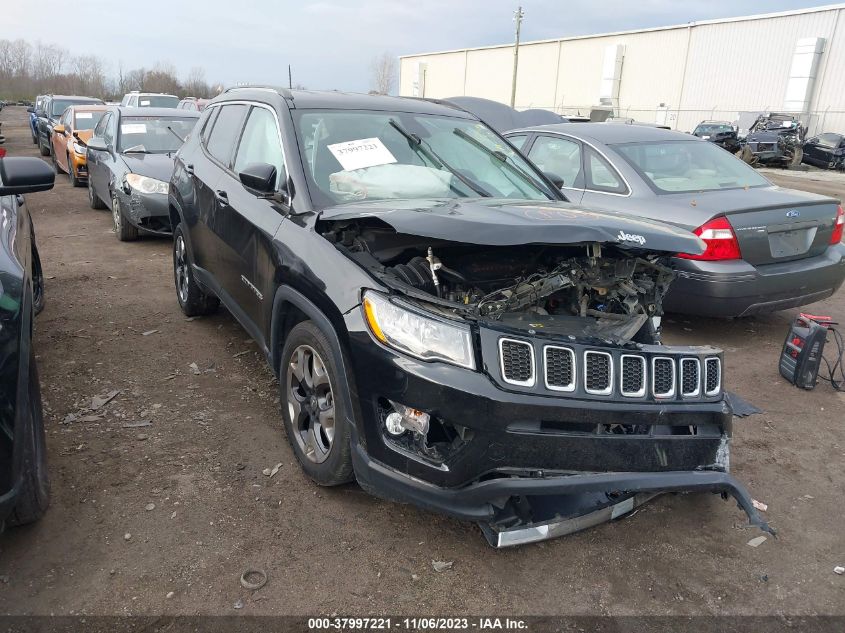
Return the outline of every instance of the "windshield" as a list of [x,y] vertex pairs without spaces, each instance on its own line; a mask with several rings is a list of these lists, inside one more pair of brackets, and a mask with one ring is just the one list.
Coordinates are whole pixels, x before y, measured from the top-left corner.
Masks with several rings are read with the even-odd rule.
[[97,124],[104,115],[106,111],[91,111],[87,112],[83,111],[76,111],[74,119],[74,127],[75,131],[80,131],[93,130]]
[[422,114],[349,110],[294,111],[302,161],[315,205],[319,208],[352,201],[393,199],[482,197],[541,200],[558,199],[532,166],[485,125],[475,120]]
[[179,149],[183,143],[180,139],[185,139],[196,123],[197,118],[157,117],[123,117],[120,121],[118,151],[126,153],[166,153],[173,152]]
[[695,135],[712,135],[725,132],[732,132],[733,128],[729,125],[725,124],[702,124],[697,126],[694,132]]
[[99,103],[99,102],[87,100],[83,101],[68,99],[56,99],[52,101],[51,108],[51,114],[53,117],[57,117],[61,115],[68,106],[80,104],[90,104]]
[[676,193],[763,186],[770,183],[748,165],[715,144],[695,140],[685,141],[651,142],[613,145],[614,149],[644,178],[656,193]]
[[139,98],[138,107],[155,107],[176,108],[179,102],[179,98],[175,96],[163,95],[140,95]]

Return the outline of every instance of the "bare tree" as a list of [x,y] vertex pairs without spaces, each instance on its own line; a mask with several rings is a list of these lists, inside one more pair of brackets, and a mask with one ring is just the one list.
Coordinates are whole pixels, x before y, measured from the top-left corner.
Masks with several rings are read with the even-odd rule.
[[371,63],[371,86],[374,93],[386,95],[391,93],[394,87],[397,70],[396,59],[392,54],[385,52],[375,57]]
[[199,67],[192,67],[182,87],[186,96],[192,96],[200,98],[208,98],[210,90],[205,78],[205,72],[203,68]]
[[74,79],[74,92],[85,95],[101,95],[105,93],[105,86],[106,80],[102,60],[95,56],[80,56],[73,59]]

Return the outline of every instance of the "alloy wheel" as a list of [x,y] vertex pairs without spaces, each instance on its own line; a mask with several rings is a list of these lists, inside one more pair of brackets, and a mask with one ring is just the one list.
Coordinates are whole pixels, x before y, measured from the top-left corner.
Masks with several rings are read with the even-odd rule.
[[177,236],[175,244],[175,270],[177,291],[180,301],[183,305],[188,303],[188,286],[189,282],[187,257],[184,239],[181,234]]
[[333,391],[325,363],[315,349],[308,345],[300,345],[293,352],[290,358],[286,374],[286,386],[287,404],[291,422],[297,444],[305,456],[312,462],[321,463],[327,459],[330,453],[335,433],[335,411]]

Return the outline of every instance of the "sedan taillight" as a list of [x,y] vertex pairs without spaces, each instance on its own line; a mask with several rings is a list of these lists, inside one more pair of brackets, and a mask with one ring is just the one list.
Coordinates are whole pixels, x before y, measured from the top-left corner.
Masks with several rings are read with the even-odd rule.
[[830,241],[831,245],[839,244],[842,240],[843,236],[843,228],[845,225],[845,214],[841,205],[837,208],[837,213]]
[[695,260],[712,261],[742,259],[738,241],[728,218],[724,216],[718,216],[692,231],[706,243],[706,250],[701,255],[679,254],[676,257]]

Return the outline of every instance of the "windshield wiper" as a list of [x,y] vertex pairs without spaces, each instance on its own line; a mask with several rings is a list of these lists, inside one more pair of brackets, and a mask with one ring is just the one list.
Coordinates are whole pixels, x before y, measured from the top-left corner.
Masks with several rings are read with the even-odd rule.
[[176,132],[175,132],[171,126],[166,126],[166,129],[169,131],[184,144],[185,140],[186,139],[182,137]]
[[499,161],[531,186],[536,188],[541,183],[532,177],[521,168],[510,162],[512,160],[509,156],[502,152],[490,149],[478,140],[473,137],[462,130],[455,128],[452,133],[469,142],[485,153]]
[[150,154],[152,153],[141,145],[137,145],[129,148],[125,150],[123,150],[123,154],[135,153]]
[[388,123],[407,139],[410,145],[415,148],[421,153],[438,168],[444,168],[454,175],[465,185],[481,197],[491,197],[490,193],[485,191],[481,186],[473,182],[450,165],[432,149],[428,143],[424,145],[420,137],[405,130],[398,122],[391,118]]

